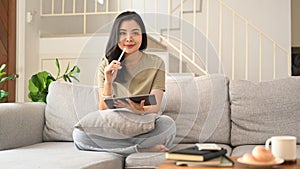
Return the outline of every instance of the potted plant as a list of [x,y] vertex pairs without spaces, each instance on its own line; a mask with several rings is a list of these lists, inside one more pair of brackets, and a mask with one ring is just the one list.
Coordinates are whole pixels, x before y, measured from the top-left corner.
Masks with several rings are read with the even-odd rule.
[[56,57],[56,65],[58,72],[56,77],[54,79],[54,76],[50,73],[46,71],[37,72],[39,73],[33,75],[29,81],[29,86],[28,86],[30,93],[29,91],[28,97],[34,102],[45,102],[46,104],[46,97],[48,93],[48,91],[49,85],[54,81],[58,81],[56,80],[62,79],[67,82],[72,82],[72,79],[79,81],[75,76],[75,74],[79,73],[80,71],[79,67],[76,64],[71,70],[70,67],[70,62],[68,65],[63,75],[60,75],[61,71],[60,65],[58,60]]
[[5,81],[12,80],[13,80],[15,76],[13,75],[5,76],[3,76],[7,74],[4,70],[6,66],[6,64],[2,64],[0,67],[0,102],[2,102],[7,98],[9,93],[7,91],[3,90],[3,86]]

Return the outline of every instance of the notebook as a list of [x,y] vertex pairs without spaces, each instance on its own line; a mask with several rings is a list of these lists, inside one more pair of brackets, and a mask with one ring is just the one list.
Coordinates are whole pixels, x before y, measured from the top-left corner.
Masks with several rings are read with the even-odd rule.
[[192,146],[194,147],[191,147],[174,151],[168,152],[166,154],[166,158],[169,159],[175,160],[194,161],[206,161],[214,158],[219,157],[226,154],[226,149],[216,150],[199,150],[197,146]]

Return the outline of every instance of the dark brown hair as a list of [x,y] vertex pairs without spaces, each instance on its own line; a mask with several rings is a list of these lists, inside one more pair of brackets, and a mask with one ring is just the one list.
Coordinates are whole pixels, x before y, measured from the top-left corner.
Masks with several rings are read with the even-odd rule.
[[[121,25],[123,21],[127,21],[132,20],[136,21],[140,27],[142,32],[142,41],[141,45],[139,49],[141,51],[147,48],[147,36],[145,27],[144,23],[142,19],[136,12],[131,11],[127,11],[118,15],[115,20],[113,24],[107,44],[105,53],[105,57],[107,58],[109,63],[110,63],[114,60],[118,60],[119,57],[122,52],[118,45],[119,38],[120,26]],[[124,75],[127,71],[126,67],[123,63],[122,65],[122,69],[118,72],[116,79],[117,82],[125,82]],[[121,60],[121,63],[124,59],[124,56]]]

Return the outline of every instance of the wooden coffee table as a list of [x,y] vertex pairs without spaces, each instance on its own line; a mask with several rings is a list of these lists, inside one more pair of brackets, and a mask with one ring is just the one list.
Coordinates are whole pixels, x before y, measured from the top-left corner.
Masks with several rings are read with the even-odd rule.
[[[253,168],[253,166],[250,166],[238,163],[237,161],[237,157],[230,157],[234,162],[234,166],[232,167],[196,167],[177,166],[175,165],[175,161],[171,160],[167,160],[156,168],[157,169],[185,169],[189,168],[194,169],[246,169]],[[300,158],[299,160],[298,158],[296,163],[285,163],[271,167],[268,168],[285,169],[300,169]],[[259,167],[261,169],[265,167]]]

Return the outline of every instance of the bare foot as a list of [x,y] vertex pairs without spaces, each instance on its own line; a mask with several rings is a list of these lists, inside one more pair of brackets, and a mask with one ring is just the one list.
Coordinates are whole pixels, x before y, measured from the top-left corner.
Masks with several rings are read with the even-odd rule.
[[139,148],[138,151],[141,152],[167,152],[170,150],[164,146],[165,145],[159,144],[157,145],[156,145],[150,148]]

